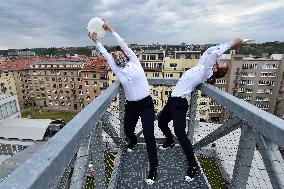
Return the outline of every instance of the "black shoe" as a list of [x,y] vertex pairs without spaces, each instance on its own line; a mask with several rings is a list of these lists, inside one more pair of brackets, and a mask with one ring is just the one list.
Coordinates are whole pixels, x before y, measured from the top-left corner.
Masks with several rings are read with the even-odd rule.
[[187,170],[187,172],[185,176],[185,180],[189,182],[193,181],[197,175],[198,173],[198,169],[195,167],[189,166]]
[[131,143],[131,142],[126,145],[127,152],[133,152],[135,147],[137,143]]
[[157,168],[150,168],[150,170],[149,170],[147,179],[145,180],[148,185],[150,185],[154,184],[155,180],[156,182],[157,174]]
[[162,146],[158,147],[160,148],[158,149],[165,150],[169,148],[173,148],[175,146],[175,142],[174,141],[170,141],[169,143],[169,141],[165,141]]

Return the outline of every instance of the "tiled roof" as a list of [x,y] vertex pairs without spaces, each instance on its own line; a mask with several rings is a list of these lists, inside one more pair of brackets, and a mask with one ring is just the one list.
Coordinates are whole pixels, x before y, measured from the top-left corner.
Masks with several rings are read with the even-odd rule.
[[108,70],[108,66],[105,59],[102,57],[86,57],[85,61],[86,61],[83,66],[82,71],[97,71],[95,72],[102,71],[106,71]]
[[0,71],[5,71],[22,70],[27,69],[31,64],[35,64],[39,63],[40,64],[48,62],[50,63],[53,62],[61,62],[59,63],[66,62],[71,62],[75,64],[81,62],[80,64],[82,64],[86,58],[87,57],[71,58],[53,58],[35,57],[20,57],[16,58],[12,58],[2,62],[0,65]]

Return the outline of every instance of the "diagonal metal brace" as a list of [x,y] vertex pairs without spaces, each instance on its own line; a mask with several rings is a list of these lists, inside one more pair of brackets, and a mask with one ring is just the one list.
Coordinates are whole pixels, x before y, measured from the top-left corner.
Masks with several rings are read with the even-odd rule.
[[209,134],[199,141],[193,145],[195,150],[197,150],[215,141],[233,131],[239,128],[241,124],[241,120],[239,118],[235,117],[234,118],[226,120],[223,124],[223,125],[218,128]]
[[102,127],[105,132],[112,138],[114,142],[118,147],[122,147],[122,146],[125,142],[120,138],[114,128],[109,119],[109,113],[105,113],[102,117]]
[[242,126],[240,139],[239,142],[238,149],[235,162],[232,179],[230,186],[231,189],[239,189],[246,188],[247,182],[248,180],[254,154],[255,149],[256,147],[256,143],[252,128],[248,125],[246,124]]
[[270,179],[272,185],[274,189],[277,189],[284,188],[284,161],[279,150],[278,146],[273,143],[268,139],[264,137],[259,133],[255,131],[254,134],[256,141],[258,145],[258,149],[262,157],[265,167]]

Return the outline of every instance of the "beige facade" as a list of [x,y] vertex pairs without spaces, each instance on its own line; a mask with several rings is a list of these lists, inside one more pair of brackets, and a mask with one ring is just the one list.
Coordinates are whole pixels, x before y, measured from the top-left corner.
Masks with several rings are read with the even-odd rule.
[[20,81],[16,83],[17,91],[19,91],[19,102],[22,108],[33,107],[73,111],[79,111],[86,106],[105,89],[108,87],[107,78],[107,69],[105,66],[97,68],[95,64],[86,65],[84,62],[69,62],[65,61],[61,62],[36,62],[30,65],[29,69],[18,71],[14,79]]
[[14,78],[14,75],[15,71],[1,71],[0,74],[0,93],[12,94],[17,95],[16,82]]
[[[229,72],[226,77],[217,80],[216,85],[219,89],[223,90],[260,108],[266,111],[276,115],[275,110],[279,112],[279,117],[283,116],[281,108],[281,104],[283,101],[279,99],[282,95],[281,91],[281,83],[283,76],[283,57],[279,56],[273,55],[269,58],[254,58],[248,57],[241,55],[235,55],[233,54],[230,60],[222,60],[227,62],[229,66]],[[214,122],[217,121],[222,120],[224,115],[223,107],[214,102],[211,102],[211,109],[210,120]]]

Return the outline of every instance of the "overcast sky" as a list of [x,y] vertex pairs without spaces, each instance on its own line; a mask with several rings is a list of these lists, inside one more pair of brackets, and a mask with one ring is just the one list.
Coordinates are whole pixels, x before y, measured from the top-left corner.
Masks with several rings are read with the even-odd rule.
[[[224,42],[233,37],[238,36],[246,36],[254,38],[257,42],[274,41],[284,41],[284,0],[271,0],[267,1],[259,0],[154,0],[47,0],[1,0],[0,7],[0,49],[15,48],[82,46],[92,45],[86,34],[86,27],[90,18],[97,16],[101,17],[110,22],[114,29],[129,43],[133,43],[146,44],[150,43],[173,44],[179,44],[182,42],[199,44]],[[109,33],[102,41],[104,44],[116,44]]]

